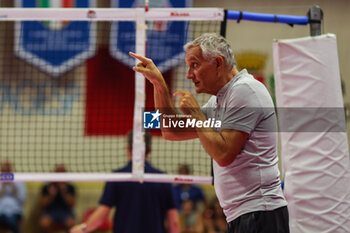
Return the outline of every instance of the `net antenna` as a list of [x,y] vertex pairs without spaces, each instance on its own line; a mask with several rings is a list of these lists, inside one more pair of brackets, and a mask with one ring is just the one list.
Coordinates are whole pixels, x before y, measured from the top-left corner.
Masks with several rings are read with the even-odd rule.
[[[116,153],[113,148],[116,139],[112,137],[85,137],[84,132],[84,123],[77,127],[75,119],[67,125],[67,131],[71,130],[73,136],[67,139],[63,136],[57,137],[62,134],[60,116],[49,116],[53,112],[45,113],[36,111],[18,111],[18,104],[14,110],[12,102],[21,100],[8,98],[11,94],[13,89],[17,90],[18,86],[12,87],[11,79],[0,80],[3,97],[0,112],[2,119],[1,153],[15,160],[16,168],[13,178],[14,182],[47,181],[132,181],[186,183],[212,183],[212,178],[209,170],[208,175],[149,174],[144,172],[145,152],[143,121],[143,111],[145,107],[145,78],[135,72],[135,96],[133,120],[133,161],[132,173],[109,173],[110,169],[102,168],[99,160],[103,158],[99,151],[105,147],[111,148],[109,152],[111,157]],[[0,30],[9,27],[15,22],[54,21],[85,21],[93,23],[110,22],[135,22],[135,52],[142,55],[146,55],[147,22],[185,22],[185,36],[191,39],[203,33],[215,29],[202,28],[200,32],[191,32],[187,31],[197,27],[192,25],[204,22],[214,22],[219,25],[224,19],[224,10],[217,8],[149,8],[147,0],[144,8],[48,8],[0,8]],[[37,163],[49,162],[64,154],[74,163],[77,171],[68,173],[52,173],[49,166],[38,168]],[[70,81],[56,76],[56,79],[44,80],[52,85],[70,85]],[[190,153],[203,157],[198,146],[199,142],[195,143],[191,142]],[[28,69],[39,77],[47,78],[50,74],[32,67]],[[178,150],[177,154],[181,154],[186,159],[192,155],[180,150],[188,146],[175,145]],[[158,147],[162,151],[158,154],[165,152],[174,157],[174,153],[161,143]],[[26,80],[21,88],[30,89],[33,85],[31,80]],[[69,100],[82,102],[83,97],[75,97],[76,93],[68,93],[74,96]],[[31,101],[32,96],[24,91],[23,97],[26,102]],[[1,66],[1,72],[6,72],[5,64],[7,60],[2,57]],[[81,108],[85,105],[81,102],[79,108],[71,110],[81,116]],[[106,166],[113,166],[114,158],[105,159]],[[208,156],[203,164],[210,165],[210,157]],[[32,132],[39,124],[42,131]],[[84,161],[85,157],[89,157],[90,161],[88,166]],[[59,91],[51,90],[49,85],[49,90],[60,96]],[[123,145],[125,136],[118,138]],[[2,53],[6,55],[14,52],[10,50]],[[163,64],[163,72],[170,63]],[[174,38],[170,40],[185,40],[185,38]],[[18,143],[25,143],[19,149]],[[39,90],[41,85],[33,86]],[[24,125],[17,129],[15,125]],[[160,155],[159,161],[165,160]],[[173,83],[179,81],[174,77]],[[156,31],[153,35],[162,34]],[[13,58],[17,66],[17,58]],[[77,156],[77,160],[73,160],[73,156]],[[20,74],[15,74],[17,79]],[[155,141],[161,141],[160,137]],[[66,108],[73,107],[64,105]],[[4,39],[0,41],[5,44]],[[86,167],[86,170],[79,168]],[[121,154],[125,155],[125,150]],[[9,72],[5,74],[10,76]]]

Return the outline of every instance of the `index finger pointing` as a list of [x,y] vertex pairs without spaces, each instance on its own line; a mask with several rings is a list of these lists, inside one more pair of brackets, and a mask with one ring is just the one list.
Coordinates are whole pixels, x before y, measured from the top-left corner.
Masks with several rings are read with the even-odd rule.
[[136,54],[132,52],[129,52],[129,55],[139,60],[145,65],[149,64],[150,63],[150,59],[149,59],[146,57]]

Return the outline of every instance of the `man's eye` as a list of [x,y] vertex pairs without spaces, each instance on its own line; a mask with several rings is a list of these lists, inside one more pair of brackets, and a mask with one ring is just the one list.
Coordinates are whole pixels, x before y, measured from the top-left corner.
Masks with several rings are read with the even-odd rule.
[[198,68],[198,63],[193,63],[192,66],[192,68]]

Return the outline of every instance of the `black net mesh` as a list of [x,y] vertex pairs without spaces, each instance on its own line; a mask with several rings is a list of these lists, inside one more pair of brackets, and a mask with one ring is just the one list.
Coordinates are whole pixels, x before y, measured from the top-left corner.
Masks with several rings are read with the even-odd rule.
[[[128,51],[135,51],[135,22],[71,22],[31,21],[29,22],[0,22],[0,161],[8,160],[13,164],[14,172],[52,172],[56,164],[64,164],[68,172],[108,172],[125,164],[127,160],[126,134],[132,128],[134,101],[134,73],[130,67],[135,63],[127,54]],[[155,61],[163,73],[171,91],[186,90],[195,93],[191,81],[186,80],[186,69],[182,45],[205,32],[220,32],[220,21],[172,22],[148,22],[147,39],[147,55]],[[160,135],[159,131],[153,130],[153,145],[150,160],[152,164],[171,174],[176,174],[179,164],[188,164],[192,169],[192,174],[206,176],[211,174],[211,160],[197,140],[178,142],[165,141]],[[153,87],[147,82],[146,87],[146,108],[153,111]],[[201,94],[196,97],[201,105],[205,103],[209,96]]]

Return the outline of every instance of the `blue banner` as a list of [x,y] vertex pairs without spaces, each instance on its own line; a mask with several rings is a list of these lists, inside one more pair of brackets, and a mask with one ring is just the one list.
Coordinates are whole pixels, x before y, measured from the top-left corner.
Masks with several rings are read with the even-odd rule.
[[3,182],[14,181],[14,174],[12,173],[0,173],[0,181]]
[[[15,51],[18,56],[37,67],[41,70],[53,76],[58,76],[67,71],[72,69],[76,66],[84,63],[86,59],[95,54],[95,44],[96,36],[95,23],[84,21],[76,21],[72,22],[66,21],[57,22],[47,21],[24,21],[16,23],[16,46]],[[95,0],[73,0],[69,1],[61,0],[42,1],[32,0],[21,0],[16,2],[16,7],[66,7],[87,8],[95,6]]]
[[[150,57],[162,73],[176,66],[183,61],[185,54],[183,50],[183,46],[187,41],[187,22],[179,21],[156,21],[152,22],[148,22],[146,56]],[[114,22],[112,26],[110,42],[110,51],[113,57],[119,60],[124,64],[132,68],[136,62],[128,55],[129,51],[135,51],[135,22]],[[191,7],[191,1],[185,0],[158,0],[156,1],[150,1],[149,8],[178,8]],[[111,0],[111,7],[118,8],[131,8],[144,7],[144,0]]]

